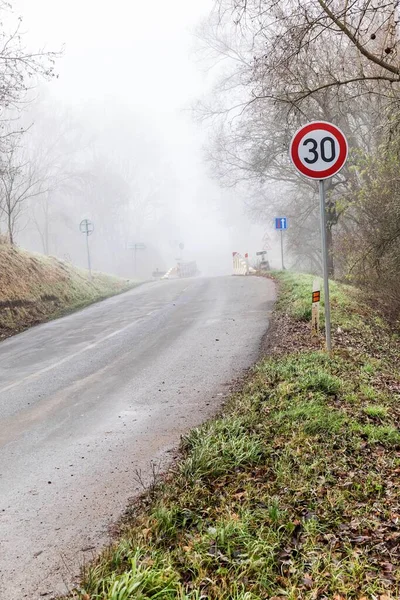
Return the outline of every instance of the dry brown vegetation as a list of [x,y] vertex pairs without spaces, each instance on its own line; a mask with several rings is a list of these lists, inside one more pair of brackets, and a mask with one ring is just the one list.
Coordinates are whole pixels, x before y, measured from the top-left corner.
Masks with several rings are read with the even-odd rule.
[[95,272],[91,281],[88,273],[58,259],[37,254],[32,254],[7,244],[0,244],[0,339],[10,336],[27,328],[126,290],[133,286],[133,282]]

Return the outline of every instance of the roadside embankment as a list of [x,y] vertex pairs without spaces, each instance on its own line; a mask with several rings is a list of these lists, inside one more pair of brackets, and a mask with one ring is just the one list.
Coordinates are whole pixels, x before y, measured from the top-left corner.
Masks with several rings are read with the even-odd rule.
[[0,339],[10,336],[29,327],[73,311],[100,300],[129,289],[135,284],[130,281],[99,273],[93,273],[92,281],[87,271],[81,270],[67,263],[54,258],[38,254],[32,254],[20,249],[1,243],[0,248]]
[[400,488],[400,369],[399,338],[376,312],[363,303],[357,290],[332,283],[333,351],[331,357],[310,342],[311,276],[277,273],[281,288],[273,327],[264,344],[269,353],[258,363],[240,390],[234,393],[222,416],[192,431],[182,441],[182,455],[168,474],[128,511],[115,544],[84,571],[81,589],[73,596],[82,600],[127,600],[131,598],[271,600],[399,598],[400,590]]

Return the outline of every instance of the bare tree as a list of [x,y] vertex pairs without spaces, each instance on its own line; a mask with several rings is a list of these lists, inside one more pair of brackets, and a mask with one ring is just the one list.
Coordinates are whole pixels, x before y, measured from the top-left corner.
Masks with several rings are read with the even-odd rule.
[[[299,176],[289,163],[288,148],[292,134],[304,121],[316,119],[334,121],[345,131],[353,151],[370,152],[381,143],[395,103],[400,100],[396,59],[398,42],[396,28],[397,4],[378,2],[334,2],[287,0],[220,0],[206,28],[200,33],[209,51],[215,54],[219,69],[214,96],[208,105],[203,102],[197,108],[198,114],[212,119],[214,134],[209,156],[215,174],[224,184],[231,185],[244,180],[251,186],[260,185],[268,189],[273,181],[279,182],[284,190],[281,201],[294,216],[292,220],[297,240],[302,239],[301,232],[315,212],[315,186]],[[328,201],[328,240],[330,248],[330,275],[334,273],[333,254],[334,231],[345,217],[351,202],[349,196],[358,177],[353,168],[355,162],[352,155],[347,168],[329,184]],[[269,203],[269,193],[263,193],[262,197]]]
[[7,152],[3,153],[2,159],[0,165],[0,211],[5,221],[9,243],[12,245],[15,243],[15,235],[17,223],[26,205],[27,201],[43,194],[46,190],[46,181],[33,162],[27,160],[26,155],[20,145],[22,133],[18,135],[14,134],[9,140]]
[[[327,89],[349,86],[357,92],[362,90],[376,92],[376,86],[370,87],[371,83],[385,84],[379,90],[388,95],[394,83],[396,90],[400,78],[398,20],[398,0],[356,0],[352,2],[327,0],[221,0],[217,6],[221,22],[228,20],[234,22],[243,29],[247,29],[252,40],[253,98],[271,98],[299,107],[304,100]],[[306,64],[308,72],[308,85],[304,86],[298,79],[299,72]],[[262,86],[261,81],[270,82],[268,87]],[[334,65],[336,56],[340,58]]]
[[6,222],[9,242],[13,245],[16,224],[19,218],[27,200],[39,194],[39,178],[33,165],[23,154],[21,148],[22,130],[18,122],[18,111],[25,106],[27,99],[27,93],[39,78],[50,79],[55,76],[54,65],[58,53],[41,50],[34,52],[27,50],[23,44],[22,19],[14,16],[11,3],[0,0],[0,149],[2,153],[0,165],[0,212]]
[[[0,71],[1,75],[0,92],[0,117],[4,119],[3,115],[4,111],[8,111],[12,108],[20,107],[22,102],[26,99],[26,94],[38,78],[52,79],[55,75],[55,62],[59,53],[42,50],[34,52],[27,50],[23,45],[22,18],[15,18],[10,2],[0,1]],[[9,27],[5,27],[5,23],[9,23]]]
[[29,202],[30,208],[30,217],[41,240],[44,253],[49,255],[50,249],[50,239],[55,223],[60,217],[60,211],[68,202],[68,197],[75,194],[79,194],[86,174],[84,165],[87,158],[87,151],[90,144],[91,137],[79,119],[73,117],[70,112],[56,107],[51,99],[42,98],[30,106],[24,117],[25,128],[29,128],[25,136],[25,151],[28,158],[36,164],[42,180],[46,182],[46,192]]

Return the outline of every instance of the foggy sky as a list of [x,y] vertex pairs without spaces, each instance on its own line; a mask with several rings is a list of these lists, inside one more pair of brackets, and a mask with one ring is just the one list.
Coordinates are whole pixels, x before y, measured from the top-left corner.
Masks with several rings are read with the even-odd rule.
[[[58,79],[46,84],[50,94],[61,104],[96,113],[98,130],[111,125],[121,106],[125,115],[131,113],[142,119],[159,138],[174,175],[179,181],[179,197],[170,197],[166,199],[179,222],[179,231],[186,248],[186,258],[199,260],[204,272],[230,271],[231,251],[248,252],[253,254],[263,246],[263,226],[252,225],[244,214],[243,199],[235,190],[221,190],[216,182],[211,180],[204,163],[202,147],[207,134],[191,121],[190,104],[210,87],[212,75],[204,71],[195,58],[193,31],[201,19],[205,18],[212,6],[212,0],[155,0],[151,2],[140,2],[136,0],[115,0],[111,3],[100,0],[14,0],[14,10],[23,16],[23,30],[27,32],[26,39],[32,48],[40,47],[50,50],[64,49],[63,57],[57,62]],[[174,259],[171,254],[166,261]]]

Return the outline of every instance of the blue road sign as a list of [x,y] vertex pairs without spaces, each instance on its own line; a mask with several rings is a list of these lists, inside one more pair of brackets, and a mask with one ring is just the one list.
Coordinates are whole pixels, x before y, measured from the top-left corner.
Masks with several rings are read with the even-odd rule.
[[278,230],[286,230],[287,228],[287,218],[285,217],[276,217],[275,220],[275,229]]

